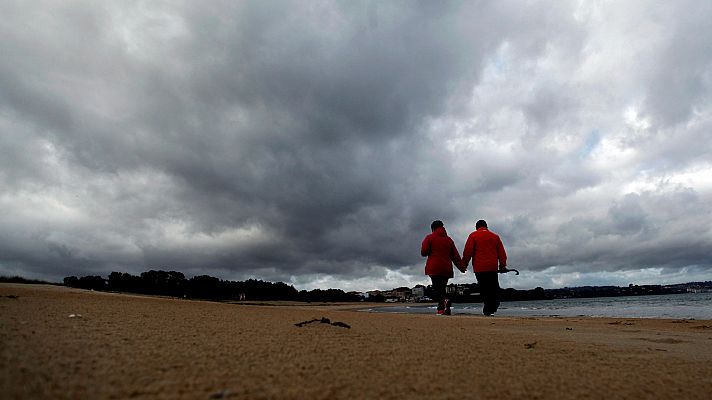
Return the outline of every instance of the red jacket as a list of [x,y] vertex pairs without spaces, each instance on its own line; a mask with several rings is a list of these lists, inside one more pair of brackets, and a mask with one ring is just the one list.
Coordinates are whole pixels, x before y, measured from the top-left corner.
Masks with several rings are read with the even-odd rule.
[[421,246],[421,256],[428,256],[425,267],[425,274],[432,276],[444,276],[449,278],[453,278],[453,262],[459,268],[461,257],[452,239],[448,236],[444,227],[437,227],[434,232],[425,237]]
[[472,258],[474,272],[497,272],[499,268],[506,268],[507,256],[504,247],[500,238],[497,234],[491,232],[485,227],[481,227],[469,235],[463,252],[462,267],[466,268]]

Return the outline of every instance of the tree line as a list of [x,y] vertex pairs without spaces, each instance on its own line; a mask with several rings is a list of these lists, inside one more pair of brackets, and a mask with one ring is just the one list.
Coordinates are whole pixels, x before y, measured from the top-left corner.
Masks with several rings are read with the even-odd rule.
[[353,293],[347,293],[340,289],[316,289],[309,291],[303,290],[299,291],[292,286],[281,282],[276,283],[252,279],[241,281],[222,280],[218,278],[206,275],[200,275],[187,279],[183,273],[175,271],[150,270],[137,275],[119,272],[112,272],[106,279],[100,276],[64,277],[64,286],[102,291],[109,291],[168,296],[184,298],[211,300],[228,300],[273,301],[277,300],[315,302],[351,302],[364,300],[360,295]]

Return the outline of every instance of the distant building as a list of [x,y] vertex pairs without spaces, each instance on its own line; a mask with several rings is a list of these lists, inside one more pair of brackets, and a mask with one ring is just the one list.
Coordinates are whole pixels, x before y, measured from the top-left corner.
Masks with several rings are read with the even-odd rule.
[[393,302],[393,301],[402,302],[408,301],[412,297],[412,292],[410,288],[406,287],[400,287],[381,293],[386,297],[386,301]]
[[465,294],[468,289],[469,288],[465,285],[461,284],[451,284],[446,287],[446,293],[449,294],[456,294],[461,296]]
[[358,297],[362,301],[367,297],[368,297],[366,293],[355,291],[351,291],[346,294],[353,296],[354,297]]

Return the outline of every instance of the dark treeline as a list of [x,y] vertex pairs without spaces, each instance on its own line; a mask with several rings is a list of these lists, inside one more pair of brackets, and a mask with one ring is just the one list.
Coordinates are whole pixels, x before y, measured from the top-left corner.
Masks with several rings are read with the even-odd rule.
[[277,300],[319,302],[340,302],[359,301],[363,300],[361,296],[338,289],[302,291],[297,291],[293,286],[280,282],[275,283],[251,279],[244,281],[229,281],[206,275],[195,276],[187,280],[183,273],[174,271],[151,270],[142,273],[138,276],[127,273],[113,272],[106,279],[100,276],[88,276],[80,277],[72,276],[64,278],[64,285],[77,288],[105,291],[110,291],[169,296],[185,298],[215,300],[243,300],[258,301]]
[[43,281],[44,280],[29,279],[18,276],[6,277],[8,276],[0,276],[0,283],[10,283],[33,284],[56,285],[62,285],[58,283]]

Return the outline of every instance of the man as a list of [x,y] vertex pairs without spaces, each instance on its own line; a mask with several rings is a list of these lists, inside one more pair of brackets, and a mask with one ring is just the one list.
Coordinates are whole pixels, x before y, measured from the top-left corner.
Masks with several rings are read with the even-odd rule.
[[487,223],[483,219],[476,222],[476,230],[469,235],[464,248],[462,261],[461,270],[466,270],[471,259],[481,295],[484,303],[483,310],[484,315],[489,316],[496,312],[499,306],[499,291],[498,272],[505,272],[507,259],[506,253],[500,237],[496,234],[488,230]]
[[446,297],[446,288],[448,280],[453,277],[453,264],[464,273],[467,269],[460,267],[461,259],[460,255],[453,241],[447,234],[442,221],[437,220],[432,222],[431,228],[432,233],[426,236],[421,245],[421,255],[427,258],[425,269],[425,274],[431,278],[434,295],[434,300],[438,301],[437,312],[438,315],[450,315],[450,301]]

